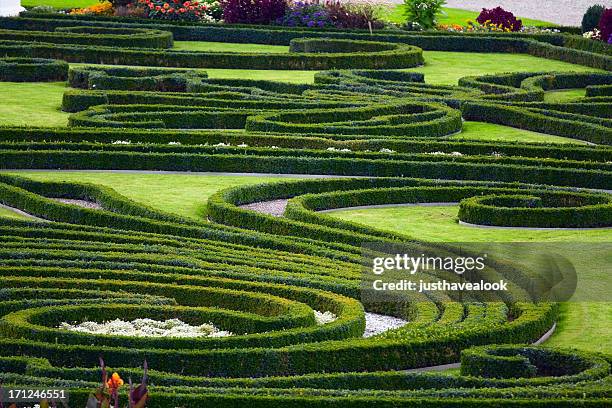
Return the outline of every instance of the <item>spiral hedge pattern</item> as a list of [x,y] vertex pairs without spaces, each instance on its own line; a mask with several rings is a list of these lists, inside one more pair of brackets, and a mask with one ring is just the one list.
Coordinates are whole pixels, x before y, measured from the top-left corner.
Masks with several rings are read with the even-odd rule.
[[[610,73],[514,73],[463,78],[456,87],[427,85],[422,75],[373,66],[372,54],[388,52],[390,62],[403,52],[403,64],[423,63],[419,49],[474,50],[486,46],[492,51],[524,52],[605,69],[610,67],[610,49],[570,35],[442,35],[426,33],[291,30],[283,28],[160,24],[128,19],[30,15],[0,21],[0,48],[5,56],[105,63],[181,67],[220,66],[289,69],[351,68],[317,72],[314,84],[291,84],[269,81],[209,79],[204,73],[176,69],[81,67],[71,69],[62,108],[72,114],[67,128],[0,127],[0,164],[1,168],[170,170],[342,175],[355,177],[306,179],[225,189],[208,200],[208,220],[192,220],[138,204],[105,187],[81,183],[40,182],[0,173],[0,202],[38,217],[30,220],[0,219],[0,379],[5,384],[70,387],[71,405],[82,406],[99,379],[98,357],[125,377],[139,377],[145,358],[150,368],[152,407],[220,405],[343,407],[441,406],[473,407],[528,406],[608,406],[612,392],[610,356],[529,346],[549,331],[557,319],[558,305],[533,297],[526,272],[512,264],[487,267],[482,278],[508,278],[513,290],[502,295],[478,294],[460,298],[447,294],[409,294],[390,304],[360,300],[361,244],[370,241],[405,245],[418,251],[439,246],[406,236],[332,218],[320,210],[364,205],[460,201],[460,219],[479,224],[587,228],[612,226],[612,206],[607,191],[612,185]],[[237,336],[204,339],[142,338],[91,335],[58,329],[58,324],[85,316],[100,321],[119,315],[134,319],[145,315],[199,324],[210,321]],[[553,145],[475,141],[447,137],[462,131],[462,119],[498,123],[588,141],[589,145]],[[186,53],[163,50],[174,39],[290,44],[300,55],[275,59],[265,55]],[[366,310],[405,318],[410,323],[370,338],[363,338]],[[544,103],[545,90],[587,87],[587,96],[568,103]],[[114,41],[127,36],[167,44],[108,47],[79,40],[93,35]],[[249,210],[242,205],[289,198],[283,218]],[[409,369],[460,362],[462,375],[413,371]],[[61,197],[96,202],[102,209],[89,209],[56,201]],[[314,311],[332,312],[338,319],[326,324],[316,324]],[[34,59],[18,61],[45,66],[48,62]]]

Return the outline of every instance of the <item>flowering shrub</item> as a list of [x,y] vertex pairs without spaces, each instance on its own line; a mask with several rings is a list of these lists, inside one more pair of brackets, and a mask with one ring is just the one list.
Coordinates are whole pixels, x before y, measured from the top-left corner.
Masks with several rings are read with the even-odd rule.
[[601,40],[601,31],[600,33],[599,29],[596,28],[591,31],[586,31],[588,32],[583,33],[583,37],[588,39],[597,40]]
[[[234,335],[230,332],[220,330],[211,323],[204,324],[197,326],[192,326],[178,319],[172,319],[160,321],[144,318],[131,321],[124,321],[120,319],[100,323],[92,321],[88,321],[74,325],[64,322],[59,327],[64,330],[93,334],[111,335],[115,335],[135,337],[161,337],[184,338],[211,337],[225,337]],[[181,144],[177,142],[171,142],[168,144]]]
[[285,15],[277,21],[278,24],[293,27],[301,26],[310,27],[326,27],[333,26],[333,23],[325,7],[317,3],[296,2],[288,8]]
[[99,4],[93,5],[89,7],[71,10],[68,14],[75,15],[85,15],[89,14],[108,15],[112,15],[114,11],[113,5],[109,1],[104,1]]
[[215,5],[218,9],[219,6],[217,2],[209,4],[195,0],[191,1],[173,0],[137,0],[137,3],[133,4],[132,7],[141,7],[144,11],[144,16],[150,18],[168,20],[195,21],[206,21],[211,22],[215,20],[213,16],[215,12]]
[[357,29],[379,29],[384,27],[384,23],[377,17],[379,10],[379,6],[375,4],[367,2],[342,2],[339,0],[327,0],[324,5],[325,9],[329,15],[329,17],[336,28]]
[[[87,401],[86,408],[106,408],[111,407],[120,408],[119,397],[119,389],[124,385],[124,381],[118,373],[114,372],[109,379],[104,360],[100,357],[101,379],[101,385],[94,392],[90,393]],[[148,367],[146,359],[143,365],[143,376],[140,385],[134,387],[131,378],[129,379],[128,408],[145,408],[148,400],[148,390],[147,386],[148,376]]]
[[277,21],[283,17],[287,8],[287,0],[222,0],[221,4],[223,11],[223,20],[227,23],[262,24],[269,24]]
[[521,31],[522,27],[522,21],[517,19],[512,12],[507,11],[500,7],[497,7],[492,9],[483,9],[477,19],[477,22],[482,25],[491,25],[502,29],[505,31]]
[[599,30],[601,34],[601,40],[610,44],[612,44],[611,40],[612,32],[612,8],[607,8],[603,13],[601,19],[599,23]]
[[407,22],[412,24],[416,23],[424,29],[430,29],[436,27],[436,16],[441,12],[442,8],[446,2],[445,0],[404,0],[404,13],[407,19]]

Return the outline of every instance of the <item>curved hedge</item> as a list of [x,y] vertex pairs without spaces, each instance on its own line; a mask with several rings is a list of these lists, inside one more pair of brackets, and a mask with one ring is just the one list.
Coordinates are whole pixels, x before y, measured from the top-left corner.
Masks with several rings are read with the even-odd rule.
[[63,61],[47,59],[33,58],[0,58],[0,81],[21,82],[59,81],[64,81],[68,76],[68,64]]
[[548,192],[541,194],[509,195],[495,196],[495,195],[475,197],[461,201],[459,212],[459,219],[467,223],[487,225],[526,227],[563,228],[575,228],[608,227],[612,226],[612,198],[608,195],[581,194],[562,192]]

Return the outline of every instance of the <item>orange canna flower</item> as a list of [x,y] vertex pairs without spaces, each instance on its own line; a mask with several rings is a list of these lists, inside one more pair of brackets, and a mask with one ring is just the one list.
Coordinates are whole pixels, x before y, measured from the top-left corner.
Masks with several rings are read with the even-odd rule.
[[124,385],[124,382],[119,375],[119,374],[115,372],[107,382],[107,386],[112,389],[117,389]]

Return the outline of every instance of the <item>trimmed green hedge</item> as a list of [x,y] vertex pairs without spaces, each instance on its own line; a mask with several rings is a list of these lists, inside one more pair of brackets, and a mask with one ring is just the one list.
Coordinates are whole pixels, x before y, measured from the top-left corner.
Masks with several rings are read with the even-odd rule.
[[35,58],[0,58],[0,81],[17,82],[31,82],[54,81],[63,81],[67,79],[68,75],[68,64],[63,61]]
[[519,227],[568,228],[581,228],[608,227],[612,226],[612,198],[607,195],[584,194],[563,192],[551,192],[539,193],[528,192],[521,195],[487,195],[469,198],[461,201],[459,212],[459,220],[473,224]]
[[173,44],[173,37],[172,33],[165,31],[137,28],[116,28],[100,27],[78,26],[71,26],[69,27],[58,27],[53,31],[35,31],[13,30],[0,29],[0,41],[9,41],[40,42],[46,43],[82,45],[87,46],[104,46],[134,48],[157,48],[161,49],[172,48]]
[[98,90],[113,89],[128,91],[132,90],[145,91],[174,92],[184,92],[188,91],[191,82],[196,82],[207,77],[206,73],[194,71],[146,68],[142,69],[124,68],[86,67],[69,69],[68,78],[69,85],[74,88],[94,89]]
[[[106,46],[38,42],[36,35],[32,35],[32,41],[12,40],[0,40],[0,53],[13,57],[27,57],[60,59],[70,62],[102,64],[151,66],[160,67],[207,68],[232,68],[239,66],[246,69],[287,70],[314,70],[360,68],[408,68],[423,64],[422,52],[420,48],[408,45],[392,44],[384,48],[384,43],[378,43],[377,51],[367,51],[376,43],[354,40],[337,40],[339,53],[321,53],[317,52],[305,53],[234,53],[228,52],[162,51],[144,48],[125,48]],[[365,51],[350,52],[354,49],[359,50],[365,48]]]

